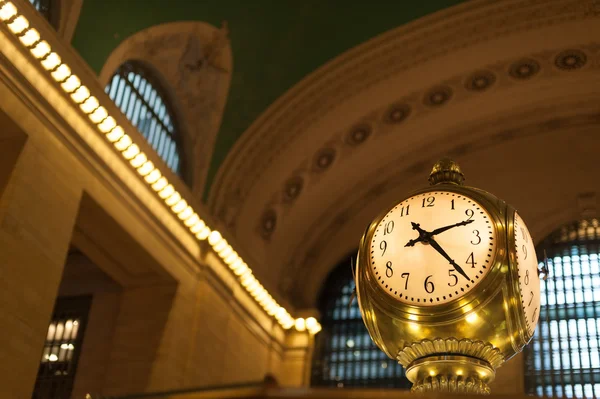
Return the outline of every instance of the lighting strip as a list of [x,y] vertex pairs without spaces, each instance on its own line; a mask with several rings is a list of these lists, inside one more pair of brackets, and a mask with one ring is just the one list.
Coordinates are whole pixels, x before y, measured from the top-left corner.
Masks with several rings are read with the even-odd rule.
[[89,118],[90,120],[106,138],[122,155],[144,180],[199,241],[207,240],[213,249],[237,277],[240,283],[269,316],[273,316],[284,329],[294,328],[298,331],[307,331],[311,334],[317,334],[321,329],[321,325],[314,317],[294,319],[284,307],[280,306],[254,276],[250,268],[218,231],[209,227],[168,180],[117,122],[90,92],[77,75],[73,74],[71,69],[41,36],[37,30],[31,27],[27,18],[19,13],[17,7],[10,1],[0,0],[0,19],[31,54]]

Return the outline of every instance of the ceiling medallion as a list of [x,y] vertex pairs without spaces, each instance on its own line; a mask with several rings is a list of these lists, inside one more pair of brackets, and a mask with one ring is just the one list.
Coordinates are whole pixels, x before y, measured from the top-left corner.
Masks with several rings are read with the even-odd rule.
[[496,79],[495,75],[489,71],[484,70],[482,71],[478,71],[472,74],[467,80],[465,85],[466,89],[473,91],[483,91],[487,89],[495,83]]
[[510,76],[516,79],[528,79],[532,77],[539,72],[540,66],[538,62],[532,59],[523,59],[516,62],[510,66],[509,72]]
[[300,176],[295,176],[291,178],[284,184],[283,197],[284,202],[290,203],[296,199],[300,194],[303,188],[304,183],[304,179]]
[[432,89],[425,95],[424,102],[425,105],[434,106],[440,106],[447,102],[451,98],[452,94],[452,89],[447,86],[439,86]]
[[410,115],[411,109],[408,104],[395,104],[390,107],[386,112],[384,116],[384,122],[391,124],[397,124],[403,121]]
[[314,159],[314,167],[316,171],[324,171],[329,168],[334,161],[335,160],[336,152],[333,148],[324,148],[319,151],[316,155]]
[[365,125],[360,125],[355,127],[347,134],[346,138],[346,142],[354,147],[363,143],[371,136],[372,130],[369,125],[363,124]]
[[267,209],[264,213],[261,219],[260,226],[261,234],[264,239],[269,239],[274,231],[276,227],[277,221],[277,217],[276,212],[272,209]]
[[559,69],[566,70],[573,70],[578,69],[582,67],[586,64],[587,60],[587,56],[583,51],[577,50],[567,50],[558,54],[555,59],[555,64]]

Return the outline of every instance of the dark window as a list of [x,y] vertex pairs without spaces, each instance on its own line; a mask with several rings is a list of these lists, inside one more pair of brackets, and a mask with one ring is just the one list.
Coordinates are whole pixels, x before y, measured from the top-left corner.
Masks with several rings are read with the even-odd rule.
[[542,260],[545,250],[548,258],[549,276],[541,285],[541,308],[539,325],[532,341],[525,351],[526,379],[526,388],[528,393],[553,397],[585,398],[600,397],[600,225],[597,219],[581,221],[564,226],[544,240],[537,248],[538,257]]
[[331,273],[326,282],[320,300],[321,321],[323,330],[317,335],[311,382],[312,386],[347,387],[409,388],[413,385],[406,379],[403,368],[396,361],[389,358],[373,343],[362,320],[356,299],[349,305],[354,285],[351,269],[351,261],[352,257],[348,257]]
[[91,296],[83,297],[66,297],[57,299],[52,318],[49,326],[36,381],[33,395],[33,399],[68,399],[71,395],[79,356],[91,300]]
[[44,16],[53,26],[54,28],[58,28],[58,0],[29,0],[30,2],[40,14]]
[[175,173],[182,176],[182,163],[176,123],[165,93],[151,73],[138,62],[128,61],[119,67],[106,88],[106,92],[131,122],[144,136],[158,154]]

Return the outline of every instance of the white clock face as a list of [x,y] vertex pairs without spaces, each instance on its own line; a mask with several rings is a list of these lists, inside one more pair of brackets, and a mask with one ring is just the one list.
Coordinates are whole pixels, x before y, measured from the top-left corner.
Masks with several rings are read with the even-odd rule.
[[516,255],[516,259],[519,277],[519,285],[521,297],[521,301],[525,317],[527,330],[530,336],[532,336],[539,318],[540,304],[540,280],[538,274],[538,267],[537,258],[533,241],[527,228],[521,217],[515,212],[514,224]]
[[400,203],[387,213],[376,228],[371,243],[371,252],[370,263],[377,282],[387,294],[403,303],[419,306],[433,306],[447,303],[463,296],[481,282],[490,270],[496,253],[496,233],[490,215],[482,206],[470,198],[451,192],[437,191],[414,196]]

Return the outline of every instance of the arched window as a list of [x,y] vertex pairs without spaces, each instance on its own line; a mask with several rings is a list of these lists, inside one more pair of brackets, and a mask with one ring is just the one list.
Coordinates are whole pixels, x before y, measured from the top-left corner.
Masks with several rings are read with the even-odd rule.
[[537,248],[538,257],[542,260],[545,250],[548,257],[549,275],[546,281],[541,283],[541,308],[539,325],[532,341],[525,351],[525,360],[526,388],[529,393],[551,397],[587,398],[600,397],[600,225],[598,220],[593,219],[574,223],[564,226],[544,240]]
[[115,73],[106,88],[106,92],[131,122],[138,129],[166,163],[175,173],[182,176],[182,164],[181,153],[178,140],[178,131],[174,116],[163,89],[147,68],[140,63],[132,61],[128,61],[121,65]]
[[409,388],[413,385],[405,378],[403,368],[397,362],[387,357],[372,341],[362,320],[356,299],[349,305],[354,285],[351,270],[351,257],[347,257],[329,276],[322,291],[320,301],[321,321],[323,329],[317,337],[312,372],[312,386],[347,387]]
[[57,28],[58,24],[58,14],[59,10],[58,9],[58,0],[29,0],[31,4],[35,7],[35,9],[49,21],[54,28]]

